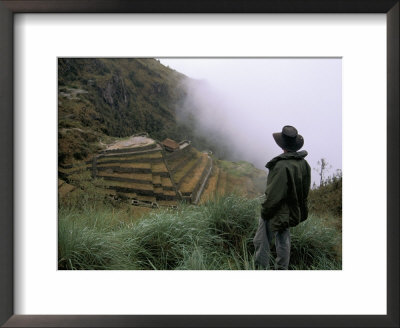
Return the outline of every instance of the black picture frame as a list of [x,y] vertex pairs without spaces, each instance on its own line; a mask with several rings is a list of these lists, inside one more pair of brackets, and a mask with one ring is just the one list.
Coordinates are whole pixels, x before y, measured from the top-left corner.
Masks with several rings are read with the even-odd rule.
[[[399,327],[399,148],[399,13],[400,9],[399,0],[201,0],[194,1],[176,0],[93,0],[89,1],[63,0],[40,0],[36,1],[0,0],[0,145],[2,152],[0,159],[0,324],[6,327],[160,327],[164,326],[183,327],[348,327]],[[291,316],[271,315],[233,316],[217,315],[209,316],[197,315],[193,316],[181,315],[140,316],[134,315],[103,316],[75,315],[14,315],[14,307],[13,286],[14,282],[13,259],[13,214],[14,200],[19,195],[14,195],[13,178],[14,173],[13,116],[13,18],[15,13],[385,13],[387,17],[387,243],[387,315],[325,315],[295,315]]]

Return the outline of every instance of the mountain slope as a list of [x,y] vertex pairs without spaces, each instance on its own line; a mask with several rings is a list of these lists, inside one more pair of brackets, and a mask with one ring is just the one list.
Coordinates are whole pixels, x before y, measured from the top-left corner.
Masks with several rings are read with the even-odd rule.
[[[59,58],[58,66],[58,153],[61,177],[69,172],[62,171],[77,161],[87,161],[114,142],[122,140],[127,137],[144,132],[157,141],[169,138],[179,141],[189,140],[196,151],[206,151],[216,159],[230,158],[232,143],[221,134],[218,125],[209,129],[207,123],[214,124],[212,98],[206,106],[209,110],[207,121],[198,122],[195,117],[199,107],[198,98],[190,91],[197,88],[206,87],[205,82],[191,79],[180,73],[164,66],[157,59],[135,58]],[[223,193],[241,186],[250,195],[254,196],[261,193],[264,187],[256,186],[258,180],[263,181],[263,175],[260,180],[257,173],[253,178],[245,175],[255,174],[255,168],[248,169],[246,165],[220,161],[215,164],[221,168],[220,178],[216,178],[217,167],[211,175],[211,183],[206,186],[210,195],[216,187]],[[174,172],[184,194],[189,198],[190,191],[199,187],[197,182],[202,174],[208,171],[207,155],[201,160],[194,157],[188,158],[179,165],[186,165]],[[197,171],[194,164],[199,164]]]
[[186,133],[178,127],[176,118],[175,109],[185,96],[185,90],[182,84],[185,76],[164,66],[154,59],[85,59],[59,58],[58,69],[59,97],[58,109],[59,121],[59,158],[61,162],[69,162],[72,158],[79,159],[84,158],[99,147],[96,143],[108,137],[124,137],[141,132],[148,132],[151,137],[161,140],[167,136],[178,139]]

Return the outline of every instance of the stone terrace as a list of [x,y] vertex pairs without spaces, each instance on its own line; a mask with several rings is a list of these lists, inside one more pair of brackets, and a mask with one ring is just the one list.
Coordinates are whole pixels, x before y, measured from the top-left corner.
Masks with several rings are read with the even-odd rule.
[[69,166],[59,167],[59,176],[68,181],[69,174],[78,174],[84,170],[90,170],[93,176],[104,179],[103,192],[117,198],[130,199],[134,205],[143,205],[156,207],[161,206],[175,206],[181,198],[197,205],[213,169],[212,160],[206,153],[201,153],[194,149],[188,141],[180,142],[180,148],[172,153],[166,151],[162,145],[144,135],[139,136],[133,136],[127,139],[116,142],[100,153],[91,160],[76,167]]

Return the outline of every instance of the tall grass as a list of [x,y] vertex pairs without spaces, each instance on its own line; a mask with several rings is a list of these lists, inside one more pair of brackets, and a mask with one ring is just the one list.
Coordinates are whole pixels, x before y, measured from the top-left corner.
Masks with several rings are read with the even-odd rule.
[[[254,270],[254,248],[252,242],[257,226],[259,210],[259,200],[251,200],[234,195],[220,197],[201,206],[179,205],[178,209],[168,209],[152,211],[137,221],[127,219],[127,211],[123,209],[115,209],[108,205],[73,207],[59,207],[59,269],[78,269],[95,270],[99,269],[144,270]],[[292,240],[291,269],[340,269],[340,259],[335,252],[335,247],[340,240],[340,234],[332,228],[326,228],[318,218],[311,216],[308,220],[292,230]]]
[[308,219],[296,227],[291,229],[291,253],[290,268],[300,270],[307,270],[311,269],[322,270],[332,270],[341,269],[341,253],[336,252],[341,243],[341,233],[335,228],[324,225],[324,221],[320,218],[314,215],[310,215]]

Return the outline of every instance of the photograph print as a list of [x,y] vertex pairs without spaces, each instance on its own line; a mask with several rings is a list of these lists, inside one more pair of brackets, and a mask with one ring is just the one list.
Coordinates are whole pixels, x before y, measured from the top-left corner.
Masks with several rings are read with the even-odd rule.
[[342,58],[58,58],[58,270],[342,270]]

